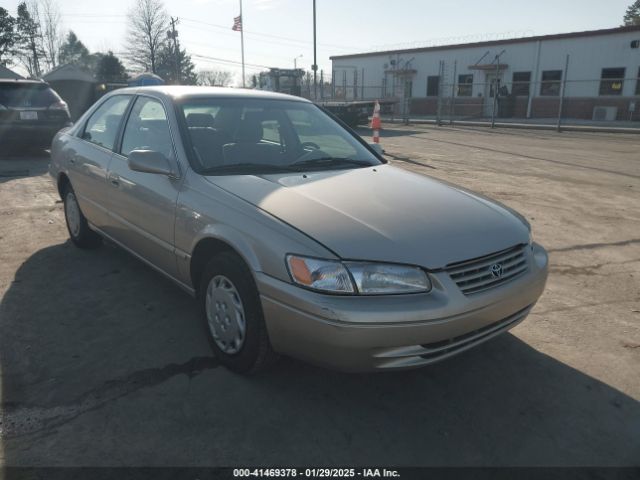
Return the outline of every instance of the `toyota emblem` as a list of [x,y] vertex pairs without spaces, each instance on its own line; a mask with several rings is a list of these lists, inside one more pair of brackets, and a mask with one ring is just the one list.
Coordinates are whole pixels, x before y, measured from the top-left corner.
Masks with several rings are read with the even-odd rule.
[[490,268],[491,274],[492,274],[494,278],[499,278],[501,277],[503,273],[503,269],[502,264],[496,263],[498,264],[493,264]]

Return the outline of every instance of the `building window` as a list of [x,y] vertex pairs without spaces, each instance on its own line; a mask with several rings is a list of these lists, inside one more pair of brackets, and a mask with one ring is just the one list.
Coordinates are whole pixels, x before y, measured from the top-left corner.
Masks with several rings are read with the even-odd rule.
[[530,90],[531,72],[514,72],[513,76],[512,95],[517,96],[529,96]]
[[540,92],[540,96],[559,96],[560,92],[562,76],[562,70],[552,70],[548,71],[542,71],[542,80]]
[[458,96],[464,96],[468,97],[472,96],[473,78],[473,74],[462,74],[458,76]]
[[640,96],[640,67],[638,71],[638,76],[636,86],[635,96],[636,95]]
[[404,85],[404,97],[406,98],[410,98],[413,96],[412,93],[413,84],[412,80],[405,80]]
[[428,76],[427,81],[427,96],[438,96],[439,94],[439,83],[440,77],[438,76]]
[[622,95],[625,72],[625,68],[604,68],[602,70],[599,95]]

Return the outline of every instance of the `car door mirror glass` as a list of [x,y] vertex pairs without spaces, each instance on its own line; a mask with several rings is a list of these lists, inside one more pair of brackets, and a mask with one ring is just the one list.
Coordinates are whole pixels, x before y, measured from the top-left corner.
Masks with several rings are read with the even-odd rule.
[[129,153],[128,160],[128,165],[131,170],[140,172],[165,175],[174,177],[177,176],[177,170],[172,163],[163,153],[151,150],[134,150]]

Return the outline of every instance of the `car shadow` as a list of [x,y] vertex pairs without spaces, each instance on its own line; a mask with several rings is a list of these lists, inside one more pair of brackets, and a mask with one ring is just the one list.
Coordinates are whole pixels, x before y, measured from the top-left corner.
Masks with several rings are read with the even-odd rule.
[[23,150],[12,152],[3,152],[0,156],[0,184],[25,177],[42,175],[48,172],[49,158],[49,152],[45,150],[23,149]]
[[374,374],[342,374],[284,358],[270,372],[246,378],[225,371],[211,356],[193,300],[157,273],[110,244],[94,251],[81,251],[66,242],[34,252],[18,269],[0,304],[0,362],[2,403],[1,444],[5,465],[332,465],[634,465],[639,457],[640,407],[637,401],[606,384],[544,354],[509,333],[450,360],[420,370]]

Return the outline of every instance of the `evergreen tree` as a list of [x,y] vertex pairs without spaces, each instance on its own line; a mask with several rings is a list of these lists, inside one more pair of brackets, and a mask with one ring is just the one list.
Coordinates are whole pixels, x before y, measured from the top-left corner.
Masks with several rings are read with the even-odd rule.
[[[165,80],[166,84],[196,85],[198,80],[195,70],[195,66],[192,61],[191,56],[177,43],[177,56],[173,42],[168,42],[158,53],[156,68],[156,73]],[[176,77],[176,70],[178,74]]]
[[95,75],[98,81],[106,83],[122,83],[127,81],[127,74],[124,66],[118,57],[114,55],[112,51],[110,51],[106,54],[97,54],[99,57],[96,62]]
[[640,25],[640,0],[636,0],[633,4],[628,7],[624,16],[624,26],[629,26]]
[[13,48],[15,43],[15,18],[11,16],[5,8],[0,7],[0,65],[4,66],[9,63],[10,57],[13,52]]
[[91,64],[90,53],[86,46],[80,41],[75,33],[70,30],[67,35],[62,45],[60,46],[59,59],[59,64],[74,64],[82,66],[86,68]]

